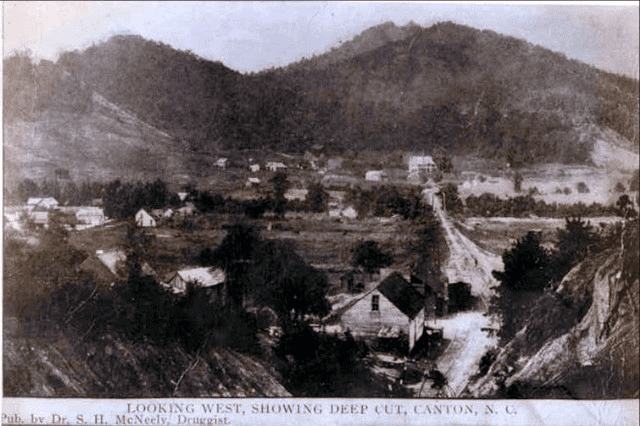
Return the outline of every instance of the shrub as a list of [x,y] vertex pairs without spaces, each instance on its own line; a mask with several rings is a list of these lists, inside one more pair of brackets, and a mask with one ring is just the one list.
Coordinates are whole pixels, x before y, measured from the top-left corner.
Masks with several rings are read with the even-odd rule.
[[578,193],[589,193],[590,191],[586,184],[583,182],[579,182],[576,186]]
[[622,182],[617,182],[614,188],[615,191],[619,193],[623,193],[627,190]]

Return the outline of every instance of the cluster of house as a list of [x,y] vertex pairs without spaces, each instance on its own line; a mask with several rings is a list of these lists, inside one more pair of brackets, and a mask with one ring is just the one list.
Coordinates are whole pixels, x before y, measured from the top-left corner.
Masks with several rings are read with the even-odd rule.
[[185,201],[188,195],[186,192],[178,192],[177,194],[181,202],[183,202],[182,206],[178,208],[150,209],[142,208],[135,213],[135,222],[138,227],[155,227],[166,221],[176,217],[182,218],[186,217],[190,217],[196,214],[197,209],[193,203],[189,201]]
[[[345,275],[344,280],[349,289],[356,289],[361,282],[365,282],[360,294],[340,310],[340,324],[343,330],[348,330],[354,337],[366,340],[408,338],[408,350],[411,351],[424,333],[426,319],[435,317],[437,306],[446,296],[446,286],[433,287],[424,283],[413,276],[408,280],[399,273],[388,269],[382,269],[379,274],[372,277],[361,273],[352,273]],[[145,262],[141,267],[142,274],[154,277],[161,287],[179,296],[187,294],[189,283],[206,290],[206,298],[222,307],[228,303],[228,292],[225,271],[214,267],[186,267],[160,276]],[[92,273],[97,282],[108,287],[125,278],[124,263],[127,257],[122,250],[99,250],[85,259],[79,266],[80,270]]]
[[[161,287],[177,295],[185,295],[188,290],[188,284],[191,283],[198,287],[209,289],[210,297],[222,306],[226,305],[226,275],[222,269],[211,267],[201,267],[195,266],[183,268],[160,276],[146,261],[141,265],[141,275],[146,276],[153,276]],[[78,267],[80,271],[92,274],[97,283],[106,288],[111,287],[117,282],[126,279],[126,270],[125,265],[127,258],[125,252],[119,249],[98,250],[87,257]]]
[[39,226],[48,227],[52,214],[57,213],[65,226],[79,230],[101,225],[106,222],[101,199],[95,199],[92,206],[60,206],[57,200],[52,197],[48,197],[40,198],[32,197],[27,200],[26,205],[16,206],[6,206],[4,209],[4,216],[5,222],[4,229],[15,229],[21,232],[26,222],[29,221]]

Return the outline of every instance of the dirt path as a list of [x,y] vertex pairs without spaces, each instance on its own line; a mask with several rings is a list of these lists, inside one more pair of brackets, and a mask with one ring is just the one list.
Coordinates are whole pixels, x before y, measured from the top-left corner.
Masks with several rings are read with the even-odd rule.
[[481,249],[457,230],[451,223],[442,208],[439,197],[434,197],[434,209],[445,231],[445,237],[449,248],[450,256],[445,265],[445,273],[450,283],[465,282],[471,285],[472,294],[478,297],[482,303],[478,311],[458,313],[447,318],[439,319],[432,326],[443,329],[443,337],[451,342],[437,362],[438,369],[444,374],[448,382],[447,397],[459,397],[466,387],[469,380],[477,371],[478,363],[486,350],[497,344],[497,337],[486,332],[482,329],[495,329],[498,325],[496,319],[486,314],[489,301],[493,293],[492,287],[498,284],[491,272],[503,268],[501,258]]

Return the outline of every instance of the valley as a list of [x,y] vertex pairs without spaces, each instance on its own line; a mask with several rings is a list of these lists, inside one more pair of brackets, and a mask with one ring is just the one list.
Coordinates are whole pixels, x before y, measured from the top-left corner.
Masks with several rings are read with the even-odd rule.
[[32,62],[26,53],[5,58],[3,337],[3,392],[13,397],[161,397],[630,398],[638,398],[638,298],[638,80],[608,73],[521,40],[448,22],[431,26],[380,24],[323,56],[259,73],[242,74],[187,52],[137,36],[119,35],[81,51],[63,52],[57,61]]

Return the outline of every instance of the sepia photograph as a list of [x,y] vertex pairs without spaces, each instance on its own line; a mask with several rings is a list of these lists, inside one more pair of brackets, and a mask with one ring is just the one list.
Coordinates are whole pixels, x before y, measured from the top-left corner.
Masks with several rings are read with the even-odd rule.
[[[241,416],[289,413],[322,421],[322,416],[393,415],[411,425],[428,415],[470,415],[517,415],[504,401],[638,401],[639,395],[640,292],[639,287],[639,3],[545,4],[412,2],[3,2],[2,115],[3,119],[2,396],[7,401],[119,403],[118,415],[78,412],[69,420],[3,411],[2,424],[128,425],[159,424],[244,424]],[[190,401],[213,399],[217,417],[201,417]]]

